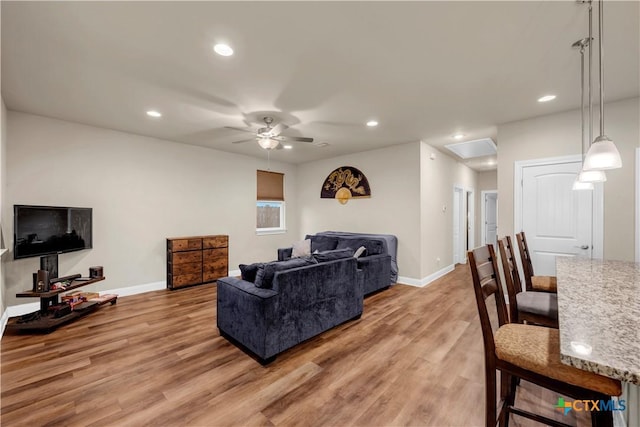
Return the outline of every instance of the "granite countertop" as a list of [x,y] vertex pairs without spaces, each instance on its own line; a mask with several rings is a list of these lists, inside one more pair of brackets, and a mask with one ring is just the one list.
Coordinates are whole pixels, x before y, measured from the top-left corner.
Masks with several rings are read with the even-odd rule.
[[558,298],[561,359],[563,363],[623,381],[640,385],[640,263],[608,260],[598,260],[576,257],[557,257]]

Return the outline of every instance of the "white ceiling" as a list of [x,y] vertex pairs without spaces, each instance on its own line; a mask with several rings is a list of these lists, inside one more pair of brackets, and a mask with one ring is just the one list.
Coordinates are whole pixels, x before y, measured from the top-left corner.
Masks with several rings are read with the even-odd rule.
[[[496,125],[579,107],[579,55],[570,45],[587,34],[587,7],[572,1],[454,2],[2,2],[2,95],[9,109],[264,158],[265,152],[254,143],[230,144],[247,136],[223,126],[248,126],[269,112],[292,127],[285,134],[308,136],[330,145],[322,148],[294,142],[294,149],[274,151],[271,159],[298,163],[423,139],[438,148],[455,141],[450,136],[461,131],[467,140],[490,137],[496,140]],[[605,2],[605,84],[607,102],[640,95],[639,2],[609,2]],[[215,56],[211,47],[218,42],[229,42],[237,53],[231,57]],[[479,170],[495,168],[485,158],[469,164]],[[548,92],[558,95],[556,100],[542,105],[535,100]],[[162,119],[147,118],[145,111],[152,108],[163,112]],[[374,117],[381,125],[369,129],[363,124]]]

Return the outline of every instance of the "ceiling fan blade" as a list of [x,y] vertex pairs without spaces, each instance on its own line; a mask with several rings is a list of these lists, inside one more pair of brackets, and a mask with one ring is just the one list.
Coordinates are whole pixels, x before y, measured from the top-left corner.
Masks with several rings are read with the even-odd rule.
[[280,133],[288,128],[288,126],[283,123],[279,123],[275,125],[271,130],[272,135],[276,136],[280,134]]
[[226,129],[230,129],[238,131],[253,133],[255,133],[255,131],[250,129],[246,129],[240,128],[235,127],[225,126]]
[[232,144],[238,144],[247,142],[254,141],[254,139],[244,139],[246,140],[241,140],[232,142]]
[[305,137],[285,136],[282,135],[280,136],[285,138],[285,140],[303,142],[311,143],[315,140],[312,138]]

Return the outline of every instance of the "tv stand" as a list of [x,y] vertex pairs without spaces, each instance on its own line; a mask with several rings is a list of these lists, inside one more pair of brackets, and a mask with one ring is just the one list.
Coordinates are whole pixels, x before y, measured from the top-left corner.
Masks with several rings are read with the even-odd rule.
[[54,279],[54,282],[60,282],[69,281],[69,284],[63,289],[57,289],[44,292],[35,292],[31,290],[15,294],[19,298],[40,298],[40,310],[36,312],[21,316],[10,318],[6,327],[6,331],[21,332],[39,332],[49,333],[61,325],[88,314],[94,311],[104,304],[109,303],[112,305],[117,302],[117,296],[101,301],[88,301],[77,306],[69,313],[59,317],[56,317],[50,313],[49,307],[59,304],[59,294],[78,288],[104,280],[106,277],[84,278],[78,277],[81,275],[73,275]]

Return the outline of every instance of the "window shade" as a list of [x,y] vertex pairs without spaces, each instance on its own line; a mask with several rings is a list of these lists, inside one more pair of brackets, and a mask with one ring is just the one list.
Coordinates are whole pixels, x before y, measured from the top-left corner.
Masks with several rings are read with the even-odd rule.
[[284,178],[284,174],[281,173],[257,170],[257,200],[265,200],[284,201],[284,187],[283,182]]

